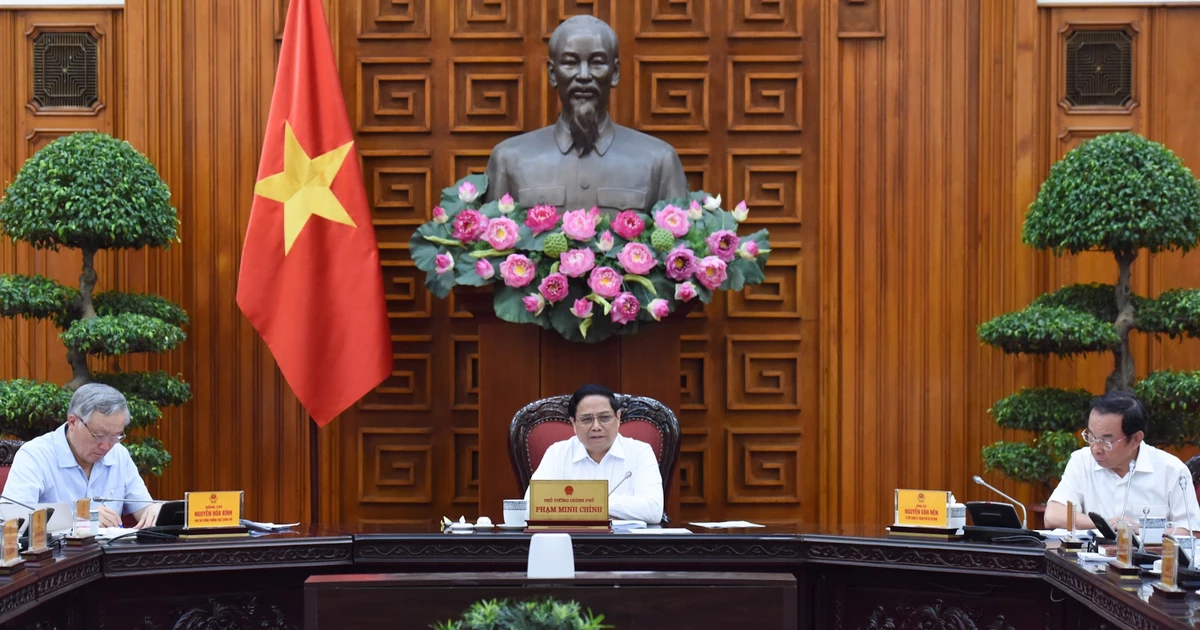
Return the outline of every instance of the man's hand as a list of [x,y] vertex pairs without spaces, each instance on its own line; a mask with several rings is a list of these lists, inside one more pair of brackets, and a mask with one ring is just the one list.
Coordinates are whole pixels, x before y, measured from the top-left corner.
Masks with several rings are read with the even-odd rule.
[[134,526],[135,529],[140,529],[146,527],[154,526],[162,506],[162,503],[153,503],[135,513],[139,520]]
[[1116,531],[1118,523],[1124,521],[1130,525],[1132,533],[1136,534],[1140,532],[1138,526],[1137,521],[1125,515],[1115,516],[1107,519],[1114,531]]
[[99,513],[99,523],[100,527],[121,527],[121,517],[113,510],[105,505],[100,505],[98,509]]

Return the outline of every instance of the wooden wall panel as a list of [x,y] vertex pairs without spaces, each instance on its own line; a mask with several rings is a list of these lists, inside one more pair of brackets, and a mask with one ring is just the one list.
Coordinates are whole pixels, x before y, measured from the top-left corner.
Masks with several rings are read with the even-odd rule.
[[[717,0],[610,2],[325,0],[325,5],[375,214],[394,335],[396,373],[357,408],[321,432],[314,431],[263,345],[234,305],[236,278],[287,1],[128,0],[124,11],[0,11],[0,66],[17,68],[0,106],[0,181],[6,181],[36,147],[68,129],[100,128],[129,139],[152,159],[176,195],[182,242],[167,252],[126,252],[101,260],[105,286],[158,292],[181,302],[193,319],[183,349],[160,357],[127,359],[124,366],[179,371],[194,385],[196,400],[168,413],[158,431],[176,458],[153,490],[162,497],[211,488],[246,488],[250,513],[265,519],[340,521],[363,526],[401,526],[476,512],[479,448],[477,429],[479,332],[456,302],[431,299],[407,253],[407,239],[446,183],[483,167],[490,148],[502,138],[552,122],[559,106],[544,82],[545,42],[561,11],[599,11],[620,32],[625,73],[613,105],[616,121],[650,130],[678,147],[691,180],[732,200],[750,199],[753,224],[772,228],[774,251],[765,284],[718,300],[684,322],[679,380],[684,441],[679,473],[682,517],[879,524],[891,519],[891,490],[898,486],[947,487],[964,500],[989,496],[968,480],[981,469],[979,448],[1005,436],[986,414],[993,401],[1027,384],[1099,385],[1111,365],[1107,356],[1066,363],[1009,357],[977,343],[975,326],[1068,281],[1112,280],[1112,263],[1100,255],[1056,259],[1019,243],[1024,213],[1053,160],[1082,137],[1126,127],[1165,141],[1191,164],[1200,163],[1200,137],[1192,106],[1200,94],[1181,58],[1194,57],[1198,8],[1042,9],[1022,0],[791,0],[769,3]],[[29,92],[27,31],[37,23],[89,24],[105,34],[105,107],[96,114],[48,119],[24,108]],[[1060,106],[1063,29],[1125,23],[1136,35],[1137,106],[1121,112],[1083,113]],[[0,328],[0,376],[65,379],[66,367],[55,331],[37,323],[5,322]],[[1191,254],[1139,258],[1135,282],[1147,293],[1200,284]],[[0,272],[45,273],[74,284],[78,256],[41,253],[0,241]],[[1200,365],[1200,344],[1139,339],[1138,369]],[[679,99],[655,103],[652,84],[668,72]],[[988,478],[1027,502],[1044,498],[1044,491]],[[504,99],[465,103],[467,84],[504,94]]]
[[[23,160],[45,142],[75,129],[98,129],[127,139],[150,158],[170,187],[181,219],[180,242],[166,251],[109,253],[98,258],[99,288],[157,292],[177,301],[189,312],[188,341],[176,352],[154,357],[134,356],[118,362],[127,369],[162,369],[181,374],[192,384],[195,398],[181,409],[168,410],[156,431],[175,458],[164,477],[150,482],[154,496],[174,498],[189,490],[245,489],[247,513],[256,518],[281,521],[310,519],[309,423],[280,376],[271,356],[234,304],[235,281],[274,75],[275,52],[273,7],[267,3],[197,0],[174,3],[128,0],[124,10],[0,11],[0,62],[17,69],[12,88],[0,95],[0,114],[16,123],[0,125],[0,181],[7,182]],[[96,113],[70,116],[24,108],[31,88],[28,31],[86,27],[101,35],[100,99],[105,106]],[[23,376],[65,382],[70,375],[56,330],[42,323],[6,322],[0,335],[0,378]],[[3,272],[43,273],[77,285],[79,254],[34,252],[5,242],[0,251]]]
[[[685,322],[685,338],[691,340],[681,370],[687,406],[679,414],[690,440],[684,518],[720,517],[815,521],[817,512],[817,267],[815,263],[818,103],[816,28],[819,4],[798,0],[764,4],[707,0],[614,2],[490,2],[459,0],[443,3],[338,2],[341,68],[383,250],[397,360],[396,375],[320,438],[341,459],[321,462],[329,492],[342,499],[330,518],[375,526],[478,513],[470,504],[479,480],[465,479],[478,448],[502,448],[498,445],[476,445],[470,438],[478,424],[477,399],[461,388],[477,379],[456,340],[476,340],[474,320],[452,313],[453,303],[431,299],[421,284],[423,277],[407,259],[407,242],[415,225],[427,220],[439,190],[466,172],[481,170],[492,147],[506,137],[554,122],[560,105],[546,85],[546,39],[561,19],[581,11],[598,14],[614,26],[621,40],[622,82],[613,95],[613,117],[619,122],[658,135],[680,149],[694,178],[732,204],[747,198],[752,225],[772,228],[774,254],[766,283],[736,296],[725,296]],[[675,387],[681,375],[667,374],[649,388]],[[415,473],[429,457],[434,462],[432,481]],[[639,344],[622,343],[624,357]],[[582,376],[565,374],[564,382],[577,383]],[[389,432],[404,430],[402,443]]]
[[[994,265],[1016,248],[1009,230],[983,232],[999,216],[981,214],[986,193],[991,213],[1009,211],[990,202],[992,193],[1012,182],[992,180],[996,170],[1008,169],[989,154],[993,171],[981,176],[981,141],[994,150],[1013,145],[995,125],[1011,113],[982,107],[980,73],[983,56],[1010,52],[1001,33],[983,31],[981,21],[998,13],[992,5],[986,15],[978,1],[889,1],[878,28],[862,26],[861,15],[846,31],[838,20],[847,18],[847,6],[825,24],[825,120],[832,128],[826,134],[822,239],[822,297],[827,310],[824,403],[823,523],[884,523],[892,521],[894,487],[945,488],[970,497],[969,478],[980,471],[979,448],[987,432],[986,402],[977,397],[981,373],[975,333],[981,303],[991,303],[1007,284],[980,274],[980,269],[1002,274]],[[982,88],[989,97],[1013,85],[1011,73]],[[981,111],[992,111],[992,118],[981,124]],[[1002,23],[1012,24],[1012,4]]]

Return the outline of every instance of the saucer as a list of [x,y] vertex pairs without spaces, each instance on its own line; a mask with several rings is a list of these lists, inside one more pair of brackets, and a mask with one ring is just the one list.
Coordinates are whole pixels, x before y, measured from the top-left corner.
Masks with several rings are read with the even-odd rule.
[[509,524],[501,523],[494,526],[504,530],[522,530],[527,526],[524,523],[520,524]]
[[476,524],[472,527],[477,530],[488,530],[492,529],[497,525],[493,524]]

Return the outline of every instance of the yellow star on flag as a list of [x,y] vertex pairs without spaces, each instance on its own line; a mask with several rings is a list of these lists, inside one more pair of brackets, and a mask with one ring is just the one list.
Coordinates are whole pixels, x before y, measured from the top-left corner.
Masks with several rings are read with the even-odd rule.
[[300,232],[313,215],[353,227],[357,227],[340,201],[330,188],[353,145],[352,141],[311,159],[294,135],[291,124],[285,121],[284,158],[284,170],[258,181],[255,187],[255,194],[284,203],[284,223],[285,255],[289,252]]

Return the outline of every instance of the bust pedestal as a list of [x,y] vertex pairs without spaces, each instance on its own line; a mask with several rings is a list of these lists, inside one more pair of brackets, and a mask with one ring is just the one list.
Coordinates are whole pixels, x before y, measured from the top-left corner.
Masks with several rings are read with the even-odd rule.
[[[663,321],[646,326],[634,335],[617,335],[598,343],[578,343],[565,340],[557,332],[534,325],[505,322],[494,314],[492,287],[455,287],[454,297],[478,321],[479,347],[479,513],[483,515],[502,514],[502,500],[521,497],[507,449],[509,428],[514,414],[527,404],[548,396],[571,393],[579,386],[588,382],[604,385],[619,393],[652,397],[678,413],[680,402],[680,325],[685,312],[679,311]],[[668,496],[667,514],[678,515],[678,478],[676,474]],[[598,307],[594,316],[604,316]]]

